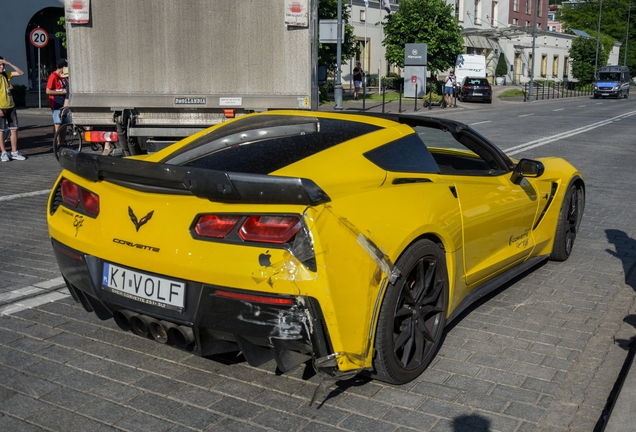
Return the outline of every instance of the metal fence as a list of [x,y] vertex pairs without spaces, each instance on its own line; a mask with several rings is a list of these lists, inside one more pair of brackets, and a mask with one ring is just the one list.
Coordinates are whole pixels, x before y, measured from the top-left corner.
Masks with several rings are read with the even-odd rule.
[[529,94],[529,83],[524,83],[524,102],[528,100],[551,99],[584,96],[588,96],[593,94],[593,86],[590,84],[582,85],[572,82],[534,82],[532,95]]

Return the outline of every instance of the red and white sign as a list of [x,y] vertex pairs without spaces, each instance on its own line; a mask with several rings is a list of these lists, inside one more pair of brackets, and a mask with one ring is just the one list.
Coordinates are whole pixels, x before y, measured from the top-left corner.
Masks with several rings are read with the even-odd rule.
[[90,9],[90,0],[65,0],[65,15],[67,23],[78,24],[88,24],[90,15],[89,13]]
[[309,27],[309,4],[308,0],[285,0],[285,25],[297,26],[302,27]]
[[33,46],[37,48],[43,48],[48,44],[49,40],[49,36],[47,31],[39,27],[32,30],[30,34],[30,41]]

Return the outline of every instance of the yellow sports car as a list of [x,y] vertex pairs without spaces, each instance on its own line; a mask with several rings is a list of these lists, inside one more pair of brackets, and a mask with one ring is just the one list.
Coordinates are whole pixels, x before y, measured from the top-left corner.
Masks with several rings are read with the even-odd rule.
[[581,173],[567,161],[553,157],[514,161],[472,128],[452,120],[398,115],[364,115],[316,112],[275,111],[243,116],[210,128],[152,154],[121,159],[63,149],[60,159],[63,170],[50,194],[48,213],[49,232],[60,269],[73,298],[102,319],[113,318],[122,329],[204,356],[239,350],[252,366],[274,358],[283,373],[310,359],[317,371],[335,378],[346,378],[364,370],[383,382],[404,383],[416,378],[428,365],[437,351],[445,326],[472,302],[545,259],[564,260],[569,256],[583,215],[585,186]]

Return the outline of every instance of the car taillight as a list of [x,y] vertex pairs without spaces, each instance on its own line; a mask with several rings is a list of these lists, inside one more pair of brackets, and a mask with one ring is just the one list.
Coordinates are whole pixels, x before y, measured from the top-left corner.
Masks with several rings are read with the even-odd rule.
[[118,142],[118,136],[117,132],[109,131],[85,131],[84,134],[84,140],[87,142],[93,142],[97,143],[106,142]]
[[485,89],[489,91],[491,91],[491,86],[486,86]]
[[63,179],[61,183],[62,201],[73,208],[80,209],[93,216],[98,216],[100,211],[100,200],[98,195],[88,190],[81,187],[67,179]]
[[225,238],[234,228],[241,218],[241,216],[233,215],[204,215],[199,218],[194,229],[197,234],[204,237],[221,238]]
[[69,205],[74,208],[78,206],[80,201],[79,194],[79,186],[72,182],[66,179],[62,179],[61,190],[63,202]]
[[252,216],[248,217],[239,230],[239,236],[244,240],[249,241],[270,243],[279,244],[286,243],[297,233],[301,226],[299,218],[295,216],[276,216],[266,215],[264,216]]
[[467,89],[471,89],[471,86],[467,85],[463,85],[465,86],[462,88]]
[[95,216],[99,215],[100,209],[100,203],[99,196],[85,189],[80,188],[81,201],[85,210],[89,213]]

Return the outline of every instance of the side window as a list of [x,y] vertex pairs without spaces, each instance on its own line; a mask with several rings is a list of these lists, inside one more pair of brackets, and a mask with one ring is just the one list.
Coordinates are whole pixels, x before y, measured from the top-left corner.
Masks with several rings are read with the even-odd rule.
[[432,173],[439,173],[440,171],[435,161],[423,143],[416,134],[412,134],[372,150],[363,155],[376,165],[385,170],[393,172]]
[[434,159],[442,174],[467,175],[496,175],[501,173],[498,164],[490,154],[484,151],[480,154],[476,152],[482,147],[476,143],[467,135],[460,135],[458,141],[450,132],[440,129],[421,126],[415,126],[414,128],[419,139],[423,142]]

